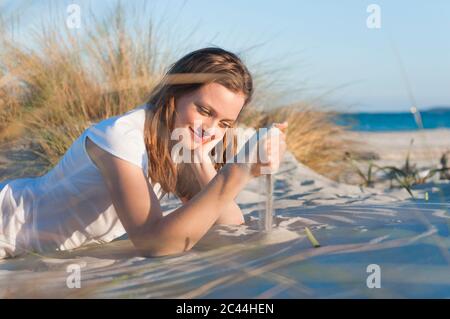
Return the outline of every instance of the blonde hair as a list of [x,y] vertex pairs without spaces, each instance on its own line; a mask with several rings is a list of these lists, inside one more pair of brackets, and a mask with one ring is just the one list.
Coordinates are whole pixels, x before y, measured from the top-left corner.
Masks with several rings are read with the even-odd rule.
[[[153,183],[159,183],[164,194],[173,193],[180,197],[191,198],[199,191],[200,187],[191,171],[183,164],[175,164],[171,158],[170,149],[171,144],[170,137],[174,127],[175,113],[175,100],[184,94],[197,90],[203,85],[210,83],[217,83],[236,93],[242,93],[245,97],[244,107],[250,102],[253,94],[253,82],[251,74],[238,56],[221,48],[209,47],[194,51],[186,55],[172,65],[161,81],[151,92],[147,105],[144,133],[144,137],[149,161],[148,174]],[[226,148],[224,148],[221,163],[215,163],[215,169],[218,170],[224,165]],[[232,144],[232,154],[236,153],[236,142],[234,138]],[[223,145],[227,145],[228,137],[227,132],[223,138]]]

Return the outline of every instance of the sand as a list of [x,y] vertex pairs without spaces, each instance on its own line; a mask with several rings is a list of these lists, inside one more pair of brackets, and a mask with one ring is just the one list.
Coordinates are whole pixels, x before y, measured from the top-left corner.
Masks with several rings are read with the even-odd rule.
[[[380,166],[388,166],[393,165],[400,168],[404,165],[409,152],[410,159],[410,163],[416,166],[424,174],[430,169],[441,167],[440,160],[442,155],[446,152],[450,163],[450,129],[434,129],[430,130],[393,132],[346,132],[345,137],[349,142],[354,143],[356,150],[368,160],[358,162],[359,167],[366,173],[370,158],[376,164]],[[357,184],[362,181],[352,171],[349,174],[341,176],[341,181],[352,184]],[[379,183],[378,186],[386,187],[386,184]],[[439,179],[439,175],[435,174],[435,180]]]
[[[274,209],[276,213],[273,232],[263,235],[258,229],[258,212],[265,207],[265,178],[253,179],[236,199],[245,215],[246,223],[240,226],[216,226],[189,252],[175,256],[155,258],[143,258],[136,254],[129,240],[123,238],[108,244],[82,248],[73,251],[39,256],[30,255],[15,259],[0,261],[0,297],[119,298],[380,298],[450,297],[449,211],[450,181],[435,181],[414,187],[414,201],[405,189],[384,187],[367,188],[335,182],[313,171],[300,163],[288,151],[280,170],[274,177]],[[352,133],[353,137],[364,141],[366,148],[378,153],[380,160],[401,163],[411,135],[407,133]],[[437,153],[449,146],[450,132],[436,130],[427,134],[427,147],[433,146]],[[378,264],[381,270],[381,288],[367,288],[367,267],[371,264]],[[69,288],[72,273],[66,271],[74,265],[80,269],[80,288]],[[163,209],[167,215],[181,204],[174,198],[163,201]],[[315,249],[305,234],[305,227],[309,228],[321,245]],[[429,163],[434,161],[427,155],[422,161]]]
[[[359,142],[359,149],[365,151],[373,152],[379,156],[383,163],[390,164],[397,164],[403,162],[407,155],[409,148],[411,155],[411,159],[420,166],[426,166],[439,165],[439,159],[443,152],[450,152],[450,129],[432,129],[428,130],[407,131],[399,132],[361,132],[351,131],[346,133],[348,139]],[[410,147],[411,140],[413,140],[412,146]]]

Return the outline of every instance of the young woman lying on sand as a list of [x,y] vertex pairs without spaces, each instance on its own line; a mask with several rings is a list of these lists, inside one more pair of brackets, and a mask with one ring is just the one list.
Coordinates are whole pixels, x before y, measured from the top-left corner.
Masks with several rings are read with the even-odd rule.
[[[215,162],[207,155],[221,140],[226,146],[227,131],[234,126],[243,108],[250,102],[253,91],[252,77],[246,67],[236,55],[219,48],[206,48],[189,53],[174,64],[152,92],[147,103],[120,115],[109,118],[92,125],[74,142],[54,168],[43,176],[10,180],[0,183],[0,258],[13,257],[28,252],[42,252],[73,249],[87,244],[108,242],[126,233],[138,251],[145,256],[160,256],[189,251],[214,224],[243,224],[243,214],[234,199],[250,179],[261,174],[261,168],[276,170],[285,151],[284,132],[288,123],[278,124],[280,141],[275,149],[265,146],[271,160],[263,161],[259,158],[255,163]],[[179,141],[197,159],[190,163],[179,163],[172,158],[171,151],[176,142],[172,137],[175,129],[187,132],[189,138]],[[183,205],[164,217],[158,200],[167,193],[173,193],[181,199]]]

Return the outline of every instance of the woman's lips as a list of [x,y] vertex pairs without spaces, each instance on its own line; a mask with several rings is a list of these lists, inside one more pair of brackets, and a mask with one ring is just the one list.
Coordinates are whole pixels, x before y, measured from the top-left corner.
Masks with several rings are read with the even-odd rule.
[[196,142],[199,142],[204,143],[208,141],[209,139],[210,141],[210,137],[200,136],[196,133],[197,132],[193,130],[192,127],[189,127],[190,130],[193,135],[194,138]]

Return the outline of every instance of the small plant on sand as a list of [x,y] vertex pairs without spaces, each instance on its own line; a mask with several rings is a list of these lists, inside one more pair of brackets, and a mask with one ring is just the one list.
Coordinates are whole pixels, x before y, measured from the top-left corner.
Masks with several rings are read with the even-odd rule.
[[450,151],[447,151],[443,153],[440,159],[441,168],[440,175],[440,179],[443,180],[450,180],[450,168],[448,165],[448,156],[450,153]]
[[413,199],[412,186],[425,183],[435,175],[440,172],[441,176],[449,176],[450,169],[447,165],[446,157],[446,153],[443,154],[441,158],[441,168],[435,168],[423,170],[419,169],[416,164],[412,164],[410,160],[411,149],[414,141],[415,140],[411,139],[404,165],[400,168],[392,165],[380,166],[370,161],[366,172],[360,169],[357,162],[350,154],[346,154],[346,158],[351,164],[357,174],[364,181],[360,185],[360,187],[373,187],[376,182],[381,180],[375,180],[375,176],[378,171],[383,171],[385,175],[390,181],[390,188],[394,187],[393,181],[397,182],[399,186],[405,189]]
[[422,170],[419,169],[416,164],[410,164],[410,151],[412,147],[414,141],[412,138],[410,144],[405,162],[402,168],[398,168],[394,166],[387,166],[381,167],[384,171],[388,171],[395,179],[401,187],[405,188],[412,197],[414,197],[412,193],[411,188],[415,185],[422,184],[426,183],[429,179],[433,178],[437,173],[448,174],[449,169],[446,165],[446,163],[442,163],[442,156],[441,159],[442,168],[434,168]]
[[349,162],[351,166],[359,177],[364,181],[358,186],[363,187],[373,187],[375,182],[374,175],[374,174],[379,168],[378,166],[371,161],[369,161],[366,173],[360,168],[357,162],[349,152],[346,152],[345,155],[344,159]]

